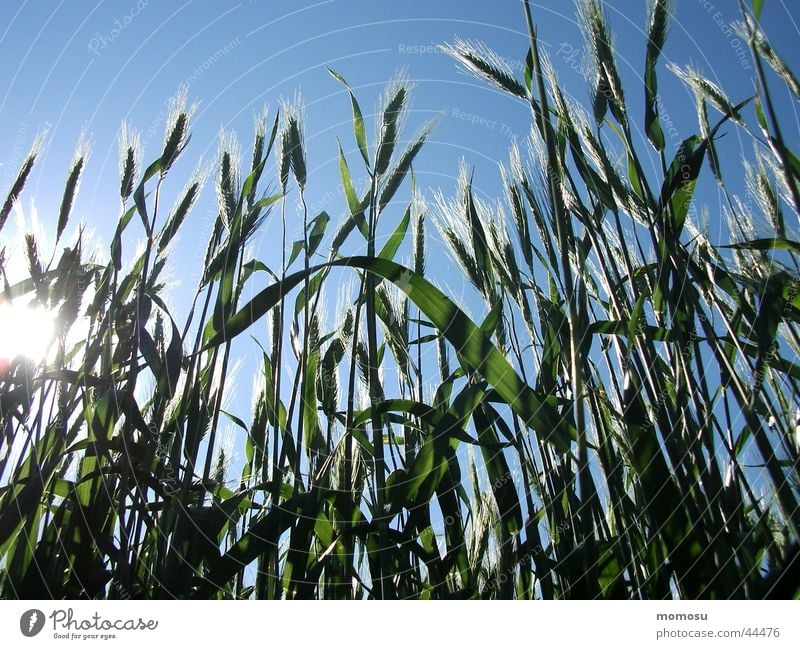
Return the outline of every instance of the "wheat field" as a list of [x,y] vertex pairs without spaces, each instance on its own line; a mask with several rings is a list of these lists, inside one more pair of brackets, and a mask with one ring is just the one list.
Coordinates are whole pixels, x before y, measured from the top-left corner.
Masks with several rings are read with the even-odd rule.
[[[348,218],[336,225],[325,211],[313,214],[305,199],[308,177],[302,102],[287,103],[258,120],[245,154],[232,138],[222,140],[213,173],[191,175],[172,206],[160,200],[165,187],[181,187],[172,165],[190,154],[191,108],[185,95],[173,100],[161,155],[144,164],[137,132],[126,127],[121,138],[118,218],[114,238],[100,259],[86,252],[81,234],[64,240],[86,155],[79,146],[64,182],[53,251],[41,251],[34,235],[25,236],[26,277],[4,275],[0,301],[53,313],[54,335],[44,358],[5,358],[0,368],[0,594],[6,598],[399,599],[528,599],[799,598],[800,306],[800,243],[792,239],[800,212],[800,161],[787,144],[798,135],[778,119],[773,90],[779,83],[800,100],[800,84],[758,26],[762,2],[742,7],[741,38],[750,48],[759,81],[751,97],[732,98],[690,66],[666,69],[659,57],[669,30],[670,0],[650,2],[643,87],[623,87],[607,19],[598,0],[581,1],[582,27],[593,64],[590,106],[565,97],[539,39],[534,12],[527,0],[521,17],[530,39],[521,79],[488,48],[457,38],[445,48],[459,65],[530,107],[530,137],[511,147],[500,171],[504,191],[496,204],[477,197],[470,168],[462,166],[454,196],[417,186],[413,164],[437,124],[403,135],[412,86],[402,75],[386,85],[373,140],[354,91],[337,70],[330,73],[350,99],[355,156],[337,155]],[[193,223],[193,207],[205,183],[213,186],[218,205],[198,284],[191,289],[189,315],[179,321],[168,305],[165,270],[175,236]],[[658,77],[676,73],[694,94],[698,124],[677,146],[668,146],[659,113]],[[720,159],[714,146],[722,129],[734,129],[755,147],[745,180],[773,234],[756,238],[742,199],[746,188],[727,180],[741,161]],[[715,246],[697,225],[695,187],[701,175],[711,175],[725,198],[730,244]],[[425,263],[432,236],[445,242],[462,275],[483,301],[474,318]],[[41,147],[38,141],[20,167],[0,212],[1,229],[24,192]],[[251,377],[235,374],[232,346],[245,338],[258,343],[257,371]],[[271,259],[252,258],[252,239],[268,219],[283,235]],[[235,416],[224,407],[233,383],[253,393],[250,419]],[[629,112],[626,92],[645,96],[644,119]],[[245,459],[233,464],[227,429],[233,429]],[[133,232],[145,242],[138,249],[124,243]],[[363,173],[370,180],[363,192],[352,179]],[[654,151],[661,169],[645,172]]]

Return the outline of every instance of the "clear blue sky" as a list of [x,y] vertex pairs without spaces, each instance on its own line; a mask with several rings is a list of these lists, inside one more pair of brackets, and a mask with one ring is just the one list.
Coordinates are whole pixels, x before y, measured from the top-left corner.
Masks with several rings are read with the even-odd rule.
[[[319,201],[338,184],[335,137],[341,138],[346,151],[353,152],[349,104],[341,88],[324,70],[328,64],[345,76],[358,91],[365,113],[373,113],[381,86],[400,66],[417,82],[407,136],[426,119],[440,112],[445,116],[416,166],[422,187],[451,187],[460,156],[476,167],[476,185],[489,197],[496,195],[496,160],[504,160],[511,136],[523,137],[530,122],[527,109],[461,72],[448,56],[426,50],[455,36],[481,39],[513,63],[520,75],[526,44],[521,1],[406,0],[402,2],[250,0],[232,2],[132,0],[108,1],[3,0],[0,9],[0,164],[0,191],[5,191],[39,127],[50,124],[47,148],[25,198],[34,197],[43,221],[55,212],[70,155],[82,128],[91,136],[92,154],[74,214],[106,236],[117,216],[117,129],[124,118],[143,132],[148,162],[160,152],[166,101],[181,84],[188,83],[190,99],[199,102],[189,154],[174,173],[173,190],[178,191],[199,157],[213,159],[220,127],[237,130],[244,148],[249,142],[253,113],[300,88],[306,101],[311,203]],[[730,36],[717,24],[737,19],[737,0],[680,0],[664,58],[681,64],[694,63],[738,101],[750,93],[753,70],[742,67]],[[579,100],[587,96],[579,68],[582,44],[573,3],[565,0],[533,2],[542,40],[559,70],[564,87]],[[645,12],[645,0],[613,0],[605,4],[616,32],[619,61],[634,115],[640,115]],[[798,62],[798,3],[767,0],[763,24],[789,62]],[[664,70],[660,86],[670,115],[683,138],[696,129],[686,90]],[[345,210],[342,199],[324,204],[334,218]],[[199,247],[184,236],[181,249],[186,255]],[[203,215],[194,214],[200,231]],[[210,200],[200,206],[212,209]]]
[[[524,138],[530,123],[529,109],[465,74],[434,46],[457,36],[481,40],[509,60],[520,78],[527,45],[522,0],[406,0],[399,2],[348,0],[295,1],[243,0],[238,2],[131,0],[1,0],[0,15],[0,191],[4,196],[38,129],[50,125],[46,148],[22,200],[26,211],[33,196],[41,219],[52,231],[71,152],[82,130],[90,136],[93,150],[74,211],[74,223],[82,219],[107,244],[119,214],[117,136],[121,120],[128,120],[143,133],[146,163],[160,155],[166,100],[187,83],[190,100],[198,102],[188,154],[170,173],[166,203],[179,191],[199,158],[214,160],[220,128],[236,130],[245,152],[250,144],[253,115],[269,102],[273,115],[279,99],[301,89],[306,105],[310,204],[325,208],[336,222],[346,209],[338,179],[336,137],[341,139],[357,181],[360,176],[350,122],[350,105],[344,90],[324,69],[329,65],[347,78],[357,92],[368,121],[372,120],[382,86],[402,66],[416,85],[406,138],[425,120],[442,113],[441,123],[415,165],[421,188],[451,191],[461,156],[474,167],[477,191],[491,201],[500,195],[496,162],[506,159],[511,137]],[[680,136],[667,139],[670,153],[697,128],[690,94],[663,66],[668,61],[695,65],[738,102],[752,93],[753,61],[739,59],[728,24],[738,18],[737,0],[677,0],[676,14],[662,61],[660,87],[666,109]],[[554,62],[566,92],[585,104],[587,92],[581,69],[582,42],[572,1],[544,0],[533,4],[543,46]],[[616,35],[618,59],[632,113],[641,124],[645,0],[610,0],[605,4]],[[208,186],[173,257],[176,277],[184,282],[183,296],[194,290],[214,209],[213,192]],[[766,0],[762,23],[775,45],[796,71],[800,69],[799,30],[800,2]],[[463,289],[461,276],[449,272],[441,244],[429,242],[430,274],[457,292]],[[720,202],[710,182],[700,196],[712,215],[711,239],[726,244],[731,240],[718,218]],[[751,152],[732,127],[721,148],[728,164]],[[256,257],[274,265],[278,253],[269,223],[257,241]],[[796,123],[795,104],[785,93],[778,93],[783,113]],[[15,224],[10,223],[0,237],[0,245],[10,244]]]

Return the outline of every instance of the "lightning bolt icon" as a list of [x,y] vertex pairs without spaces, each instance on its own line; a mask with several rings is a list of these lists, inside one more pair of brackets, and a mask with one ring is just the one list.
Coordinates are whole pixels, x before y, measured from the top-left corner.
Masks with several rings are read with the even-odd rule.
[[29,631],[32,631],[38,620],[38,615],[36,611],[33,611],[30,616],[29,621]]

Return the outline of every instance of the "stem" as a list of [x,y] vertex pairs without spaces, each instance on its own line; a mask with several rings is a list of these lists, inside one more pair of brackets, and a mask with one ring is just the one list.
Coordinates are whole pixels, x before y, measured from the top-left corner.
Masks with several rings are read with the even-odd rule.
[[[304,287],[304,305],[303,309],[304,319],[303,342],[300,357],[300,384],[299,388],[300,404],[298,415],[297,446],[294,473],[294,494],[299,493],[299,489],[302,484],[301,473],[303,438],[304,433],[305,405],[305,392],[308,380],[307,368],[310,340],[309,334],[310,320],[309,308],[310,304],[309,295],[310,288],[309,271],[310,266],[309,255],[308,222],[308,210],[304,195],[303,187],[300,187],[300,198],[303,210],[303,223],[304,267],[305,275],[303,283]],[[311,475],[311,459],[309,455],[309,479]]]
[[[375,519],[379,534],[379,545],[381,573],[375,580],[376,598],[382,599],[391,597],[389,583],[384,582],[389,576],[388,554],[388,521],[385,514],[385,465],[383,441],[383,421],[377,409],[380,400],[379,387],[377,328],[375,308],[375,293],[376,283],[375,278],[369,271],[366,275],[366,307],[369,367],[369,389],[375,478],[376,482]],[[370,259],[375,257],[375,242],[377,219],[377,198],[378,176],[373,174],[370,208],[367,255]]]

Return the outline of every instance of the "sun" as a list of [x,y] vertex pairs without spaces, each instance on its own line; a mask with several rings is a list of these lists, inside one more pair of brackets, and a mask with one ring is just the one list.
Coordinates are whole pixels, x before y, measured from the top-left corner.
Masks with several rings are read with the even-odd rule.
[[55,314],[43,308],[6,302],[0,304],[0,362],[9,361],[21,356],[34,360],[44,360],[54,336],[55,326]]

